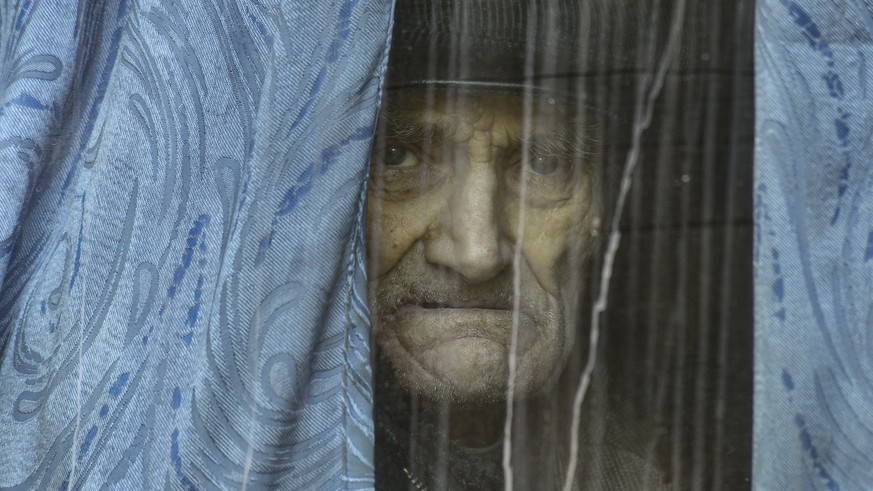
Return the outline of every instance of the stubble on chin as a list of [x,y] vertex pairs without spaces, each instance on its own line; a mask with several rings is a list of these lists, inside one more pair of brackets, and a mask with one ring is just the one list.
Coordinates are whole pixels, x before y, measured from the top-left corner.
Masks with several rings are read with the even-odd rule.
[[[382,357],[388,361],[394,373],[393,379],[407,391],[420,394],[430,399],[447,400],[457,404],[488,403],[505,400],[508,383],[508,357],[512,320],[493,323],[502,327],[503,334],[493,325],[484,339],[475,339],[427,346],[431,351],[416,351],[425,344],[416,342],[432,333],[409,333],[409,324],[399,321],[397,311],[411,304],[484,305],[494,309],[508,308],[511,317],[513,304],[512,272],[508,270],[489,281],[470,285],[451,272],[434,267],[415,257],[411,250],[392,270],[369,283],[374,332]],[[560,303],[538,287],[522,287],[520,298],[521,309],[514,313],[518,328],[516,394],[521,397],[550,390],[565,363],[567,348],[566,318]],[[532,274],[522,274],[523,285],[528,281],[535,281]]]

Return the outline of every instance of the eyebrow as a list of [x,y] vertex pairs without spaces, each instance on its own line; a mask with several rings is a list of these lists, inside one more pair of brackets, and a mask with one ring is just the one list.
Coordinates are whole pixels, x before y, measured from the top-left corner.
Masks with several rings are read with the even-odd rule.
[[570,159],[591,157],[596,155],[596,139],[588,137],[584,133],[562,131],[566,128],[558,128],[553,131],[543,132],[536,132],[525,138],[519,138],[516,148],[520,149],[527,145],[529,152],[536,156],[541,156],[545,155],[562,157]]
[[447,116],[440,118],[436,121],[426,119],[420,114],[412,114],[405,112],[395,112],[385,108],[380,116],[379,129],[385,139],[403,143],[416,144],[425,142],[438,143],[444,142],[452,136],[457,129],[456,119]]
[[[573,118],[548,130],[533,130],[526,138],[519,134],[511,148],[518,150],[526,146],[536,155],[542,154],[555,155],[568,158],[590,157],[595,154],[596,139],[585,135],[597,127],[590,123],[582,124],[579,118]],[[450,139],[457,129],[457,119],[447,115],[427,119],[422,113],[398,112],[385,108],[380,116],[379,131],[385,140],[409,144],[419,144],[423,143],[440,144]]]

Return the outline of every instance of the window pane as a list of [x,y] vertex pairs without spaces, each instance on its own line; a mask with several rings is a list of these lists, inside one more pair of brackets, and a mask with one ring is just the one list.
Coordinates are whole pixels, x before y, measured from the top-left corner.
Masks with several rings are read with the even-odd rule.
[[368,254],[376,365],[377,486],[384,489],[496,489],[509,485],[522,489],[652,489],[742,489],[749,486],[751,420],[751,215],[752,129],[751,2],[558,0],[473,2],[398,2],[391,55],[369,183]]

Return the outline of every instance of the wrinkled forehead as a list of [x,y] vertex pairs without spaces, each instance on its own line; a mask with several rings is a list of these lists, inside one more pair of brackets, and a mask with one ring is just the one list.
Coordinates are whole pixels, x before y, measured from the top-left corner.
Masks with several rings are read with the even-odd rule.
[[405,132],[428,132],[451,135],[453,139],[466,139],[476,130],[486,130],[513,138],[522,138],[526,135],[558,132],[568,136],[594,124],[591,114],[582,105],[558,96],[530,91],[432,87],[428,88],[416,88],[392,89],[387,91],[381,115],[382,132],[389,131],[394,135]]

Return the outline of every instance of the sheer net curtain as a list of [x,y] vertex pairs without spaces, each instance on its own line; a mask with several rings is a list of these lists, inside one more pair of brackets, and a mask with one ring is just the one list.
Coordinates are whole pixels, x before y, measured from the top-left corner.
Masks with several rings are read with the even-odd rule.
[[[588,264],[571,266],[582,282],[577,339],[582,339],[571,356],[555,406],[562,415],[541,427],[531,423],[540,408],[524,401],[516,403],[508,442],[504,442],[503,474],[516,473],[512,483],[517,489],[554,483],[541,466],[532,431],[551,433],[555,459],[565,465],[576,434],[572,429],[574,396],[582,392],[578,439],[584,458],[578,460],[578,472],[609,488],[610,465],[603,455],[626,431],[608,432],[615,425],[633,429],[630,447],[641,448],[646,463],[657,467],[670,485],[680,489],[744,489],[751,482],[752,382],[752,297],[754,75],[752,66],[754,2],[655,1],[651,2],[543,2],[535,21],[529,15],[518,55],[484,76],[489,65],[482,38],[499,31],[490,41],[508,44],[500,35],[531,2],[507,2],[511,9],[488,11],[499,2],[460,3],[442,24],[417,26],[394,36],[393,56],[415,59],[406,65],[389,64],[388,89],[400,79],[418,84],[443,80],[501,81],[528,87],[533,101],[539,89],[560,90],[570,87],[596,115],[589,130],[598,147],[597,170],[601,184],[602,208],[597,249]],[[431,456],[442,469],[452,467],[453,448],[449,440]],[[571,63],[561,59],[558,46],[570,38],[581,47]],[[438,17],[442,11],[427,2],[412,2],[421,18]],[[561,24],[572,17],[585,26],[568,38]],[[595,324],[599,336],[592,352],[587,341]],[[450,431],[452,422],[447,418],[438,424]],[[439,38],[442,31],[452,31],[453,37]],[[587,363],[596,355],[594,371]]]
[[[609,290],[609,306],[603,314],[601,358],[606,371],[602,396],[593,391],[591,403],[607,409],[610,396],[629,401],[630,413],[645,425],[659,429],[648,440],[649,456],[664,469],[672,486],[681,489],[747,489],[751,481],[752,387],[752,278],[750,264],[753,232],[751,207],[754,128],[752,37],[754,2],[673,2],[639,4],[638,11],[647,27],[660,17],[669,18],[668,26],[680,29],[668,66],[658,67],[663,57],[653,60],[651,74],[664,67],[662,84],[656,88],[646,72],[598,87],[616,108],[623,93],[637,89],[650,98],[651,121],[638,140],[639,155],[621,222],[618,227],[621,237]],[[608,132],[603,204],[607,214],[617,198],[623,168],[633,144],[627,125],[616,121]]]

